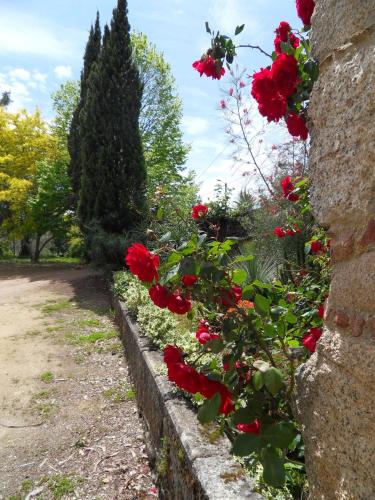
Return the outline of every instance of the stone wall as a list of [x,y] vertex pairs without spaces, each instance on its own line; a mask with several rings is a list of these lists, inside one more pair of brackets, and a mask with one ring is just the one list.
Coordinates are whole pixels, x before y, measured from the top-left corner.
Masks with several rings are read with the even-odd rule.
[[375,498],[375,203],[375,0],[317,0],[312,22],[313,51],[320,64],[320,75],[311,97],[310,114],[313,139],[310,160],[313,210],[318,221],[328,228],[331,239],[333,278],[325,316],[325,329],[316,352],[297,374],[297,414],[302,424],[306,448],[306,463],[313,500],[359,499],[368,500]]

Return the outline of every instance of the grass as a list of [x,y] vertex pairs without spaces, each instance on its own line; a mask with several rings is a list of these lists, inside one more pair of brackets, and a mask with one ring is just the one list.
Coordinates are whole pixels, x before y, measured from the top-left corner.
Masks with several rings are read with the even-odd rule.
[[71,307],[72,307],[72,303],[68,300],[66,299],[61,299],[61,300],[51,304],[48,304],[42,307],[42,312],[46,314],[49,314],[62,311]]
[[30,479],[26,479],[22,482],[21,487],[21,491],[26,494],[30,491],[32,490],[33,486],[33,481]]
[[118,337],[116,330],[110,330],[108,331],[103,331],[93,332],[87,335],[79,335],[72,333],[68,333],[64,336],[69,343],[77,345],[81,345],[94,344],[99,341],[103,341]]
[[117,386],[113,387],[103,392],[104,397],[116,403],[120,403],[129,400],[133,400],[136,396],[136,392],[134,388],[122,382]]
[[[41,257],[38,264],[40,265],[47,264],[79,264],[82,262],[80,258],[70,257],[58,257],[51,256],[47,257]],[[31,264],[30,258],[20,258],[12,256],[8,256],[4,258],[0,258],[0,263],[5,263],[26,264]]]
[[83,319],[85,320],[80,320],[76,322],[77,326],[82,328],[85,327],[99,327],[101,326],[101,322],[99,320],[95,319]]
[[54,375],[49,371],[45,371],[47,372],[43,372],[40,376],[40,380],[45,383],[51,383],[54,379]]
[[43,390],[34,394],[32,397],[33,400],[48,399],[51,395],[51,391],[49,390]]
[[101,354],[102,353],[106,353],[117,354],[122,352],[123,351],[123,347],[121,342],[115,342],[117,343],[112,343],[108,345],[100,346],[102,345],[95,347],[95,351]]
[[35,404],[35,408],[39,413],[39,414],[46,417],[50,415],[55,407],[55,404],[51,402],[47,402],[43,403],[40,403],[36,405]]
[[[46,483],[54,499],[59,500],[63,497],[70,494],[74,493],[76,486],[76,482],[70,477],[66,475],[61,475],[57,474],[49,477],[42,478],[41,483]],[[77,482],[82,482],[83,480],[82,478]]]

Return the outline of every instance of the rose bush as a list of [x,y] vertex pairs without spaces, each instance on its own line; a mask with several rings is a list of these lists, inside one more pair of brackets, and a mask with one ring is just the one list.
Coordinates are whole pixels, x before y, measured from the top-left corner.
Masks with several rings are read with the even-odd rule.
[[[168,371],[168,379],[199,402],[198,417],[202,424],[217,420],[233,442],[232,452],[249,463],[255,459],[263,466],[263,481],[275,487],[284,486],[287,470],[303,468],[303,453],[300,430],[294,420],[291,403],[296,368],[314,351],[322,333],[324,306],[329,284],[329,243],[322,228],[302,228],[305,214],[310,211],[307,179],[285,176],[280,183],[282,201],[291,205],[285,225],[274,227],[274,238],[295,238],[303,229],[311,238],[306,246],[306,267],[288,270],[287,278],[283,274],[270,283],[250,280],[243,263],[252,259],[253,255],[235,256],[235,239],[218,240],[214,231],[203,232],[202,220],[209,216],[208,207],[202,204],[193,206],[191,216],[196,223],[195,231],[188,240],[178,245],[166,235],[161,238],[159,249],[152,253],[137,243],[129,249],[126,259],[128,267],[149,289],[149,295],[156,306],[193,319],[192,303],[196,310],[196,358],[187,356],[176,344],[164,347],[164,358]],[[271,56],[272,64],[253,75],[251,93],[258,103],[259,112],[271,122],[284,118],[291,135],[302,140],[308,137],[306,121],[309,95],[317,74],[317,64],[311,58],[308,36],[293,31],[285,20],[276,28],[275,51]],[[206,29],[212,36],[211,48],[192,66],[202,75],[218,80],[225,74],[224,61],[229,66],[233,61],[237,48],[230,38],[212,32],[206,22]],[[298,13],[306,26],[310,24],[314,1],[297,1]],[[236,35],[243,31],[241,26],[236,28]],[[280,201],[271,189],[276,204]],[[206,363],[198,362],[208,354]]]

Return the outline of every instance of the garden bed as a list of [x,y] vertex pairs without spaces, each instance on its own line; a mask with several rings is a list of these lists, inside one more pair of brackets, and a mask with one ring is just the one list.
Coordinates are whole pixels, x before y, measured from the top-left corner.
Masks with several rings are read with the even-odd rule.
[[254,491],[254,482],[247,476],[240,466],[230,455],[230,444],[228,438],[218,435],[214,427],[206,428],[198,423],[194,410],[189,404],[176,390],[163,373],[163,362],[161,353],[154,349],[148,338],[142,335],[137,325],[132,319],[124,304],[113,295],[113,303],[127,357],[130,371],[136,391],[138,404],[142,416],[149,442],[148,452],[151,464],[157,471],[161,498],[178,500],[207,499],[217,500],[224,499],[245,499],[262,500],[262,496]]

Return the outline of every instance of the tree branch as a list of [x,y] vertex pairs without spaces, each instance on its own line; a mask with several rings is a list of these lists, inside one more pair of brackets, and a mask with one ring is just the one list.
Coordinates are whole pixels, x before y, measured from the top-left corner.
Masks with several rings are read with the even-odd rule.
[[271,55],[263,50],[260,46],[250,45],[251,44],[248,44],[244,45],[239,45],[235,47],[236,49],[239,48],[249,48],[258,50],[262,53],[268,57],[272,59],[272,55]]

